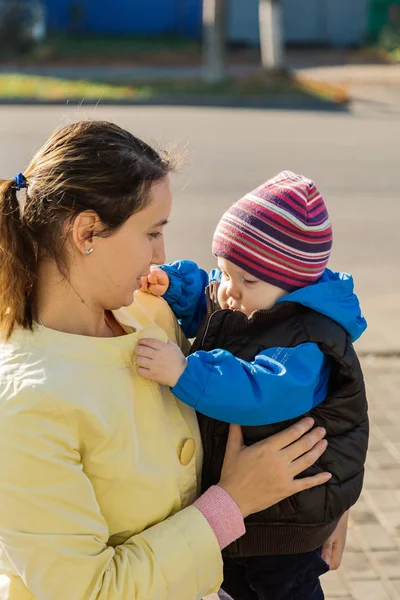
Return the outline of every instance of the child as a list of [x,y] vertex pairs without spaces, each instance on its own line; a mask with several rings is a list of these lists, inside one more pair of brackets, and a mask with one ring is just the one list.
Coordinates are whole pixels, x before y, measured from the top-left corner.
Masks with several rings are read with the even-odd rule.
[[306,471],[304,477],[326,469],[334,475],[326,485],[296,495],[267,510],[246,518],[246,534],[226,550],[223,588],[236,600],[263,598],[274,600],[319,600],[324,597],[318,577],[329,569],[321,555],[321,548],[358,498],[361,491],[368,440],[367,402],[362,372],[352,344],[366,329],[350,275],[331,272],[326,268],[332,247],[332,230],[323,198],[310,180],[290,172],[283,172],[237,202],[224,214],[214,234],[213,253],[218,259],[219,272],[215,272],[204,296],[203,291],[209,281],[206,273],[189,261],[178,262],[152,271],[144,285],[149,292],[164,296],[175,312],[188,336],[193,335],[200,318],[206,314],[190,355],[187,360],[176,346],[152,340],[142,340],[138,348],[138,371],[142,376],[170,386],[177,398],[198,410],[204,449],[203,489],[219,480],[230,422],[243,425],[244,444],[253,444],[288,426],[290,422],[308,413],[327,431],[328,448],[316,465]]

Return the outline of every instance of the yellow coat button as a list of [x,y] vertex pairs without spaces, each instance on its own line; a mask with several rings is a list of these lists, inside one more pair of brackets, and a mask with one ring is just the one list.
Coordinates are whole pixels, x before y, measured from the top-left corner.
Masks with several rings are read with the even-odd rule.
[[193,457],[195,453],[195,442],[193,439],[189,438],[184,443],[182,449],[180,453],[180,462],[182,466],[186,466],[189,464]]

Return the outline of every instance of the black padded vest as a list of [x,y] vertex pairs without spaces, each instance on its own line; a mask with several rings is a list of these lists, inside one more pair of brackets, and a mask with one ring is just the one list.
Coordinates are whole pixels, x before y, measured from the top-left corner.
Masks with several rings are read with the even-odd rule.
[[[215,290],[208,291],[209,310],[191,351],[222,348],[247,361],[251,361],[262,351],[271,347],[292,347],[308,342],[316,343],[331,360],[331,372],[328,395],[325,401],[308,413],[315,419],[316,425],[326,427],[328,448],[316,464],[300,476],[308,476],[324,471],[332,472],[333,477],[327,484],[297,494],[260,513],[254,514],[246,519],[246,534],[224,551],[229,556],[252,556],[309,552],[322,545],[334,530],[339,519],[358,499],[362,488],[369,430],[366,393],[361,366],[347,332],[333,320],[302,305],[283,301],[267,311],[258,311],[249,319],[240,311],[218,310],[210,297],[216,297]],[[198,414],[204,448],[203,491],[219,481],[228,433],[228,424]],[[243,427],[245,444],[250,445],[286,428],[299,419],[269,425]]]

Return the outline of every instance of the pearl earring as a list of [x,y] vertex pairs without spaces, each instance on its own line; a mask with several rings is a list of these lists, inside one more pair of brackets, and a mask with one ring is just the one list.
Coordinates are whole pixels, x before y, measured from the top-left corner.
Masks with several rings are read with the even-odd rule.
[[89,256],[90,255],[92,254],[94,250],[93,248],[89,248],[88,250],[85,250],[85,255]]

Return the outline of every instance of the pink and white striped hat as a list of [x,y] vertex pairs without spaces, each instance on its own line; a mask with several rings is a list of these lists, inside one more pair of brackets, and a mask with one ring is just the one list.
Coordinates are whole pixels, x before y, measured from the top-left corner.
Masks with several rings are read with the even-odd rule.
[[313,182],[305,177],[289,171],[283,171],[231,206],[221,219],[215,231],[212,248],[213,254],[226,259],[258,278],[288,291],[292,291],[314,283],[318,280],[327,266],[332,246],[332,229],[328,213],[323,198]]

